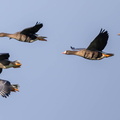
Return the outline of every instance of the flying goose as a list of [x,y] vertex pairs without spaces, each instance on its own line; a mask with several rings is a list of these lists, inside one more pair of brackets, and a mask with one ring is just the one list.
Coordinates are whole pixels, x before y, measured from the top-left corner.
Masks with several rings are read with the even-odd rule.
[[36,25],[32,26],[34,27],[27,28],[19,32],[13,33],[15,34],[4,33],[0,33],[0,37],[9,37],[11,40],[12,38],[22,42],[26,42],[31,43],[37,40],[44,41],[48,41],[44,38],[47,38],[43,36],[38,36],[38,34],[36,34],[39,30],[39,29],[43,27],[43,24],[42,23],[38,23],[37,21]]
[[63,54],[70,55],[75,55],[83,57],[87,59],[94,60],[98,60],[109,57],[113,56],[115,54],[109,53],[105,53],[102,51],[105,47],[107,43],[108,39],[109,36],[107,31],[101,29],[99,34],[98,35],[90,44],[87,49],[77,48],[71,47],[72,51],[70,50],[66,50],[68,51],[63,52]]
[[19,85],[17,84],[11,84],[9,81],[0,79],[0,95],[3,97],[7,98],[10,94],[12,92],[14,92],[19,91],[18,87],[19,89]]
[[0,74],[2,71],[2,69],[5,69],[13,67],[14,68],[18,68],[22,65],[18,60],[14,61],[10,61],[9,58],[10,57],[9,53],[0,53]]

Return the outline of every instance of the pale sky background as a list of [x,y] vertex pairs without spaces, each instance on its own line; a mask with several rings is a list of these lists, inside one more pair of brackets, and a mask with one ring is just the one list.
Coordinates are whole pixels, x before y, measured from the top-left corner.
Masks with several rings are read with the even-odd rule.
[[[8,80],[12,83],[20,85],[20,92],[12,93],[7,99],[0,96],[0,119],[3,120],[74,120],[120,120],[120,50],[120,36],[116,36],[120,31],[120,0],[57,0],[2,0],[0,8],[0,32],[14,33],[23,29],[35,25],[36,21],[43,23],[43,28],[37,34],[48,37],[46,42],[37,41],[33,43],[26,43],[17,41],[17,40],[5,38],[0,38],[0,53],[10,52],[10,60],[20,60],[23,65],[18,69],[11,68],[3,71],[0,77],[2,79]],[[71,46],[79,48],[86,48],[90,43],[98,34],[101,28],[107,30],[109,34],[109,41],[104,51],[110,53],[114,53],[116,56],[97,61],[87,60],[81,57],[60,54],[65,50],[69,50]]]

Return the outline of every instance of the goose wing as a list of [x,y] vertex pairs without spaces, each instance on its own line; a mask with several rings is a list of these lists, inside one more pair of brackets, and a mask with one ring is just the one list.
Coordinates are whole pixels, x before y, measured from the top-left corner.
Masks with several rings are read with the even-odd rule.
[[9,96],[11,91],[10,88],[11,85],[9,81],[5,80],[0,80],[0,95],[1,95],[6,98],[8,96]]
[[82,50],[86,48],[76,48],[71,46],[69,47],[73,50]]
[[0,60],[8,59],[10,57],[9,53],[0,53]]
[[40,23],[37,22],[35,26],[28,28],[25,29],[20,32],[22,34],[29,35],[30,34],[34,34],[39,31],[39,29],[43,27],[43,25],[44,24]]
[[99,34],[98,35],[90,44],[87,49],[89,50],[93,50],[96,51],[94,50],[101,51],[105,48],[105,47],[107,43],[108,39],[109,36],[107,31],[101,29]]

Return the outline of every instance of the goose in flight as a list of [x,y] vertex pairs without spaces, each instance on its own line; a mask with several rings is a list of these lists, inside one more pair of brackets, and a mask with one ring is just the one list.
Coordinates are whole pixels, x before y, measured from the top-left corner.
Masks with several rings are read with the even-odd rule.
[[99,34],[98,35],[90,44],[87,49],[79,48],[77,48],[71,47],[72,51],[70,50],[66,50],[68,51],[63,52],[63,54],[70,55],[75,55],[80,56],[87,59],[94,60],[98,60],[109,57],[113,56],[115,54],[109,53],[105,53],[102,51],[105,47],[107,44],[108,38],[109,36],[107,31],[101,29]]
[[12,92],[14,92],[19,91],[18,87],[19,89],[19,85],[17,84],[11,84],[9,81],[0,79],[0,95],[3,97],[7,98],[10,94]]
[[47,38],[43,36],[38,36],[38,34],[36,34],[43,26],[43,24],[42,23],[38,23],[38,22],[32,27],[30,27],[23,30],[19,32],[13,33],[15,34],[4,33],[0,33],[0,37],[9,37],[11,40],[12,38],[22,42],[26,42],[31,43],[37,40],[44,41],[48,41],[44,38]]
[[9,58],[10,57],[9,53],[0,53],[0,74],[2,71],[2,69],[5,69],[13,67],[14,68],[19,68],[22,64],[21,65],[20,61],[16,60],[17,61],[10,61]]

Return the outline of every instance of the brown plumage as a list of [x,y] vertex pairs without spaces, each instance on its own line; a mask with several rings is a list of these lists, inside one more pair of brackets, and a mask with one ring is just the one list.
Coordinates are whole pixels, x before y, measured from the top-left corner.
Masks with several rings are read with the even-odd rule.
[[17,84],[11,84],[9,81],[0,79],[0,95],[3,97],[7,98],[10,94],[12,92],[14,92],[19,91],[18,87],[20,86]]
[[108,32],[104,30],[101,29],[99,34],[98,35],[90,44],[87,49],[77,48],[71,47],[72,51],[68,50],[62,53],[64,54],[71,55],[75,55],[83,57],[87,59],[94,60],[98,60],[109,57],[115,55],[111,53],[105,53],[102,51],[105,47],[107,43],[108,39],[109,35],[108,37]]
[[9,58],[10,57],[9,53],[0,53],[0,74],[2,71],[2,69],[5,69],[13,67],[14,68],[18,68],[22,65],[18,60],[14,61],[10,61]]
[[0,37],[9,37],[11,39],[12,38],[22,42],[26,42],[31,43],[37,40],[44,41],[48,41],[44,38],[47,38],[43,36],[38,36],[36,33],[44,26],[42,25],[44,24],[40,23],[37,22],[35,26],[28,28],[25,29],[19,32],[13,33],[15,34],[4,33],[0,33]]

